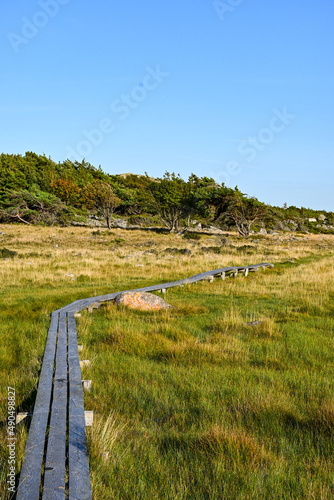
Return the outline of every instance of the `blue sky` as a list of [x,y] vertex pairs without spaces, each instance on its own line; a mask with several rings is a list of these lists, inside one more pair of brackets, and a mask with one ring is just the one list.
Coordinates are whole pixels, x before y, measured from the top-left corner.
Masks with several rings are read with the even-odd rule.
[[156,2],[145,0],[88,1],[84,0],[18,0],[3,4],[0,42],[2,65],[1,94],[0,151],[7,153],[43,152],[55,161],[83,158],[110,173],[135,172],[160,177],[166,170],[176,172],[186,179],[193,172],[200,176],[206,175],[273,205],[294,205],[334,211],[333,135],[334,115],[333,85],[334,81],[334,2],[330,0],[316,2],[308,0],[281,1],[253,0],[172,0]]

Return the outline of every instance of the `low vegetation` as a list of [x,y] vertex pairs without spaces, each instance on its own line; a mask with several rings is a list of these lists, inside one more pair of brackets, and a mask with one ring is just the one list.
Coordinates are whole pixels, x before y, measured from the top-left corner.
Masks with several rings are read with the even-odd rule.
[[[78,320],[79,342],[85,346],[80,359],[91,359],[91,366],[84,368],[83,378],[92,380],[92,391],[85,394],[85,408],[94,411],[94,426],[87,429],[94,499],[297,499],[331,499],[334,493],[333,431],[334,426],[333,271],[334,240],[332,236],[298,234],[297,240],[284,233],[247,241],[231,232],[223,236],[202,235],[198,241],[171,233],[62,227],[41,227],[21,225],[0,225],[0,246],[4,251],[0,261],[1,291],[1,344],[0,348],[1,406],[0,450],[1,498],[6,498],[7,449],[6,444],[6,408],[7,386],[16,387],[16,406],[18,411],[30,411],[33,407],[51,311],[81,298],[173,280],[223,266],[273,262],[276,268],[234,278],[218,279],[169,290],[165,298],[174,308],[167,311],[149,313],[130,310],[110,304],[92,313],[84,312]],[[19,475],[28,422],[18,425],[16,456]]]
[[97,224],[111,228],[115,217],[124,219],[118,222],[123,225],[156,226],[163,225],[171,231],[177,231],[183,228],[192,229],[216,227],[225,230],[237,230],[244,238],[248,238],[253,230],[257,231],[267,229],[273,231],[301,231],[305,233],[315,233],[334,234],[334,213],[292,206],[274,207],[261,202],[254,197],[241,193],[238,187],[233,188],[217,183],[214,179],[191,174],[187,181],[172,173],[166,172],[162,179],[155,179],[145,175],[135,175],[131,174],[111,175],[85,161],[75,163],[68,160],[57,164],[45,156],[27,152],[24,156],[0,154],[0,222],[21,222],[27,225],[36,224],[47,226],[92,225]]

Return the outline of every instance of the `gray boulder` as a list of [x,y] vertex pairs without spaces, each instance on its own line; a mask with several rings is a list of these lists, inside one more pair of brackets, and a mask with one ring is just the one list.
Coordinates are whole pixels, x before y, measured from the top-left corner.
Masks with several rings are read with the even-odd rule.
[[111,227],[114,228],[126,229],[127,227],[127,220],[125,219],[116,219],[115,221],[111,223]]

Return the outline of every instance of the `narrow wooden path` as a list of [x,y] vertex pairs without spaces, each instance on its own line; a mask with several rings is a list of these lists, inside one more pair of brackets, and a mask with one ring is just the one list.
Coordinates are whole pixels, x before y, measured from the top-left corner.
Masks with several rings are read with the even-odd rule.
[[[99,303],[113,300],[121,291],[109,294],[76,301],[52,313],[34,409],[22,464],[17,495],[17,500],[79,500],[91,500],[91,490],[85,424],[84,399],[74,314]],[[130,292],[152,292],[197,282],[219,276],[224,279],[226,275],[236,275],[241,272],[247,274],[273,265],[268,262],[249,266],[227,267],[209,271],[182,280],[125,291]]]

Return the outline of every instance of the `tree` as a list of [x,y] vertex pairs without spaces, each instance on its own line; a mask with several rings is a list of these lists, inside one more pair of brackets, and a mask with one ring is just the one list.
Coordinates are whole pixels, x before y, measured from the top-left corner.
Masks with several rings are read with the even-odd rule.
[[166,172],[163,178],[160,182],[152,183],[151,187],[152,203],[155,209],[159,215],[164,225],[169,228],[170,232],[174,231],[178,231],[178,227],[180,219],[187,216],[191,210],[190,195],[190,185],[181,179],[180,175],[171,174]]
[[213,178],[203,177],[201,178],[192,173],[187,180],[190,187],[190,203],[191,211],[188,216],[187,224],[189,224],[190,215],[195,214],[203,218],[212,218],[215,213],[215,202],[219,186],[214,180]]
[[50,185],[51,192],[54,194],[68,205],[69,204],[76,205],[78,201],[80,191],[77,185],[73,181],[65,179],[55,179]]
[[114,213],[116,208],[120,205],[121,199],[115,195],[114,190],[108,182],[97,180],[86,186],[82,191],[82,201],[85,206],[89,209],[96,208],[101,215],[106,219],[108,230],[111,226],[111,218]]
[[264,218],[267,212],[267,206],[259,201],[255,198],[247,198],[236,188],[233,194],[229,195],[228,200],[227,216],[233,220],[240,235],[247,239],[250,234],[252,224],[257,220]]
[[1,198],[0,219],[7,221],[13,221],[22,222],[26,224],[37,223],[42,223],[50,225],[54,224],[58,222],[62,222],[62,216],[66,215],[67,209],[60,199],[53,195],[39,190],[38,186],[33,186],[31,191],[25,190],[17,190],[19,191],[8,190],[2,191]]

